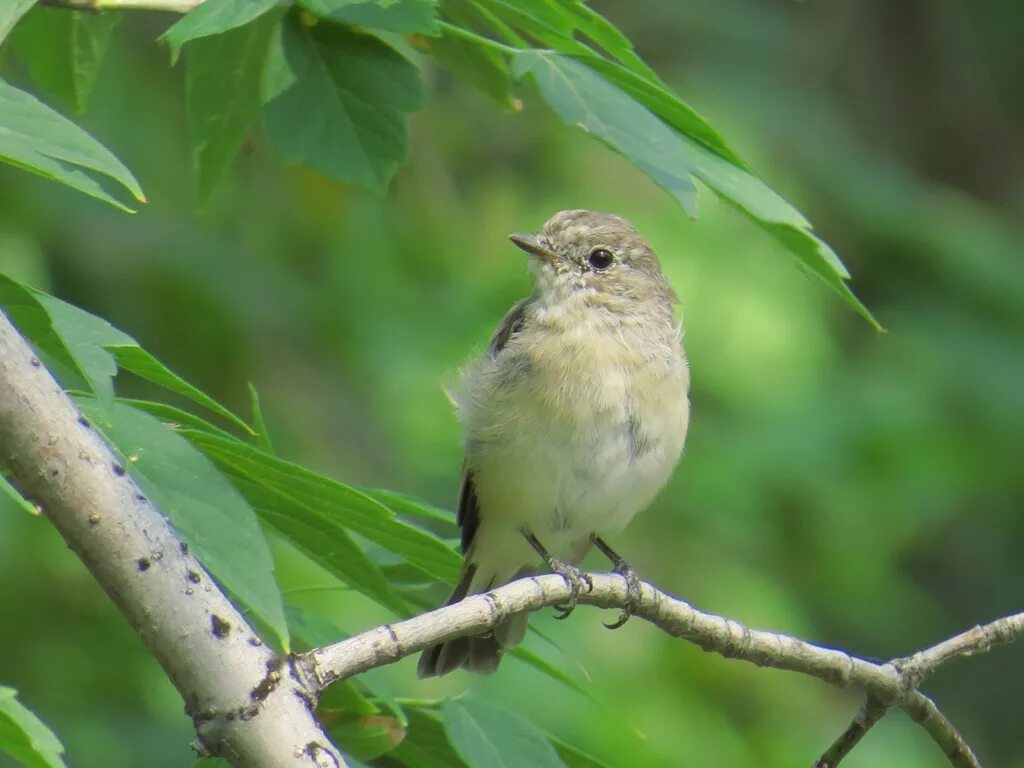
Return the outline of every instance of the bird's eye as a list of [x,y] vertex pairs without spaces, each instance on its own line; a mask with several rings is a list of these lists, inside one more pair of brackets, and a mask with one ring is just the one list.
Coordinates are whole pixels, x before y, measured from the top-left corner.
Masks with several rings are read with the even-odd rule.
[[603,270],[608,268],[614,262],[614,256],[610,251],[604,248],[599,248],[592,251],[588,257],[588,262],[595,270]]

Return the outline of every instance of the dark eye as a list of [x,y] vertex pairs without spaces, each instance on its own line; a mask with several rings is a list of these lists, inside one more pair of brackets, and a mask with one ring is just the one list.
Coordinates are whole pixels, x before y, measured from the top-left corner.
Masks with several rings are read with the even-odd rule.
[[608,250],[603,248],[599,248],[594,250],[589,254],[588,259],[589,264],[596,270],[603,270],[611,266],[614,260],[614,255]]

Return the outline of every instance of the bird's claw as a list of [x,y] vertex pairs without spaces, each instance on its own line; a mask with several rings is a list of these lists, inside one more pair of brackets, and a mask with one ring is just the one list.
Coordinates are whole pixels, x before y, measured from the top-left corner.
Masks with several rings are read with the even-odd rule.
[[567,606],[554,606],[559,610],[559,614],[554,617],[558,620],[564,620],[570,615],[578,604],[581,591],[591,592],[593,588],[593,582],[590,576],[575,565],[552,558],[549,564],[551,571],[563,577],[570,589],[570,597]]
[[636,570],[628,563],[620,558],[614,563],[614,572],[622,576],[626,583],[626,601],[618,619],[612,623],[604,623],[605,627],[612,630],[622,627],[634,613],[641,600],[641,593],[640,580]]

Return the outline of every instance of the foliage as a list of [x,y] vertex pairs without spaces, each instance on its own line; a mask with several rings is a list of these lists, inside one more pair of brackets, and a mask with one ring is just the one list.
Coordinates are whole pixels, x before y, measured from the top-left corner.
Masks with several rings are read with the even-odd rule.
[[[0,271],[40,290],[18,289],[19,324],[66,387],[129,422],[145,414],[146,437],[227,482],[250,531],[255,523],[274,562],[258,566],[278,595],[249,609],[270,630],[279,602],[293,649],[328,642],[439,601],[457,562],[450,513],[461,459],[456,429],[441,387],[528,285],[520,260],[499,242],[506,231],[534,227],[555,209],[582,206],[613,210],[635,221],[656,246],[682,299],[694,379],[694,422],[685,457],[670,488],[617,542],[645,577],[712,610],[877,657],[896,656],[1020,605],[1021,456],[1024,303],[1018,204],[1004,173],[1018,145],[962,138],[986,124],[983,87],[961,91],[946,65],[973,51],[993,73],[993,91],[1012,104],[1018,16],[960,8],[993,44],[928,51],[924,37],[907,34],[885,49],[892,22],[880,2],[864,3],[852,21],[832,7],[720,0],[703,4],[604,5],[664,80],[656,79],[614,28],[580,4],[541,17],[538,4],[394,2],[387,6],[392,26],[437,23],[435,30],[370,35],[415,64],[427,106],[405,119],[408,160],[397,168],[387,199],[272,160],[263,70],[230,71],[203,42],[235,45],[237,61],[262,56],[260,38],[287,63],[281,27],[312,37],[325,25],[371,27],[351,14],[373,14],[374,3],[325,5],[271,9],[238,27],[181,43],[183,71],[166,68],[166,52],[150,43],[177,20],[128,12],[121,15],[80,125],[122,157],[153,199],[134,218],[16,170],[0,169]],[[506,707],[542,731],[566,766],[807,764],[839,731],[859,703],[823,686],[703,656],[635,622],[610,635],[583,609],[566,623],[537,615],[525,647],[493,678],[415,682],[411,661],[361,677],[324,704],[335,737],[374,766],[458,766],[444,703]],[[188,765],[191,725],[165,677],[32,505],[1,498],[0,514],[0,615],[15,617],[15,631],[0,634],[0,676],[60,737],[76,766]],[[730,207],[708,200],[694,225],[630,163],[555,124],[572,105],[558,89],[551,116],[539,77],[551,60],[582,79],[598,76],[728,168],[757,167],[816,221],[862,278],[860,291],[893,331],[878,338],[779,260],[765,257],[773,246]],[[950,669],[929,686],[989,763],[1013,765],[1022,759],[1014,706],[1021,656],[1009,650]],[[942,760],[911,726],[894,719],[869,736],[848,764],[925,767]],[[60,9],[32,9],[12,30],[4,75],[10,87],[60,101],[79,97],[46,89],[22,25]],[[79,313],[77,333],[57,333],[50,313],[65,310],[54,294],[130,332],[130,339]],[[144,473],[151,453],[106,424],[132,472]],[[920,9],[922,28],[961,30],[943,11]],[[201,142],[203,110],[190,107],[196,97],[224,107]],[[731,137],[729,145],[664,85],[669,82]],[[946,113],[927,100],[936,92],[961,106]],[[617,124],[617,113],[593,124],[595,134]],[[159,472],[150,482],[174,486],[182,480]],[[258,419],[246,380],[259,386]],[[206,215],[192,215],[198,185]],[[224,83],[197,76],[220,67]],[[909,73],[899,50],[922,64]],[[106,193],[127,202],[115,180]]]
[[[511,80],[535,79],[541,96],[567,124],[578,126],[634,162],[639,169],[679,199],[688,213],[696,215],[696,178],[772,234],[808,271],[823,280],[877,328],[874,318],[846,286],[849,274],[833,250],[813,233],[807,219],[760,181],[703,117],[679,99],[636,54],[626,36],[580,0],[534,0],[512,3],[501,0],[404,0],[400,2],[333,0],[258,0],[204,0],[163,34],[175,62],[186,47],[186,99],[199,202],[205,204],[236,156],[262,105],[267,134],[286,163],[303,163],[335,179],[383,191],[408,152],[405,115],[424,106],[419,71],[396,33],[414,35],[417,50],[431,55],[437,38],[439,61],[507,103]],[[142,201],[141,191],[123,166],[80,130],[21,91],[2,83],[0,123],[13,134],[0,147],[0,158],[122,206],[91,177],[65,167],[68,162],[115,179]],[[40,88],[83,109],[119,16],[110,13],[79,21],[56,9],[38,9],[18,28],[24,44],[16,46]],[[31,4],[19,4],[6,14],[9,27]],[[65,145],[88,152],[88,158],[67,155]],[[55,60],[49,53],[55,46],[63,56]]]

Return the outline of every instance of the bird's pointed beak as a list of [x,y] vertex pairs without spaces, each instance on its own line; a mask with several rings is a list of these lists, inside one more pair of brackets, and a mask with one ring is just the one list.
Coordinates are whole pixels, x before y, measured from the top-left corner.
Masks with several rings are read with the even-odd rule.
[[543,262],[553,263],[557,256],[553,251],[549,249],[543,241],[535,235],[524,233],[514,233],[509,235],[509,239],[518,247],[524,251],[536,257]]

